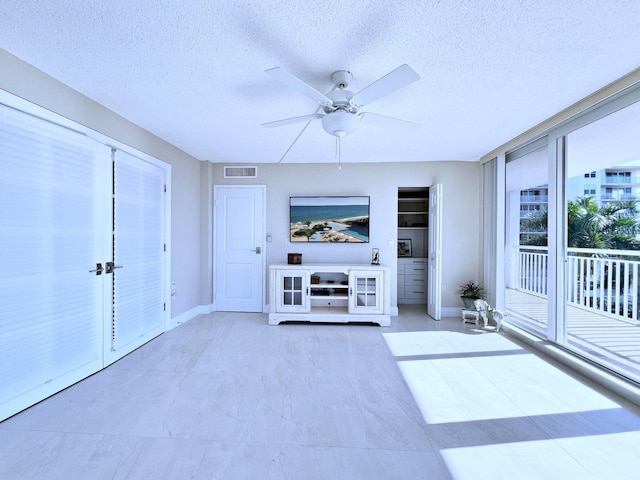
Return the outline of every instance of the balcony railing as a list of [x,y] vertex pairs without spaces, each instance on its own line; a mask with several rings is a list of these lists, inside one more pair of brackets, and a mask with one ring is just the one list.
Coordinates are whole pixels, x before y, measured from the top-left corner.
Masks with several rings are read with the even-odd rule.
[[[602,181],[603,184],[631,184],[632,182],[630,177],[621,177],[615,176],[613,177],[605,176],[603,180]],[[636,183],[634,177],[634,182],[632,183]]]
[[615,195],[611,194],[602,194],[600,197],[601,200],[613,201],[632,200],[637,200],[636,196],[632,194],[619,194]]
[[523,203],[548,203],[549,198],[548,195],[521,195],[520,198],[520,202]]
[[[567,280],[566,299],[568,304],[591,309],[603,314],[628,321],[639,322],[640,289],[640,251],[583,249],[569,248],[567,252],[566,265],[566,276]],[[518,288],[523,291],[542,296],[547,296],[548,272],[548,254],[547,247],[520,246],[518,252]]]

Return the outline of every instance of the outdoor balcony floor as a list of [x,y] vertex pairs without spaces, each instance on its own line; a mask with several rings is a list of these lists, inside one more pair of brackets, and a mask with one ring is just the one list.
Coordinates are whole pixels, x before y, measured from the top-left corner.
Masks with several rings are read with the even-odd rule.
[[[574,349],[585,356],[611,368],[624,371],[626,375],[640,381],[640,324],[622,319],[617,319],[611,316],[604,315],[594,310],[567,304],[567,347]],[[507,320],[517,325],[529,326],[538,331],[546,332],[548,314],[546,297],[536,295],[513,289],[506,289],[505,301],[507,314]]]

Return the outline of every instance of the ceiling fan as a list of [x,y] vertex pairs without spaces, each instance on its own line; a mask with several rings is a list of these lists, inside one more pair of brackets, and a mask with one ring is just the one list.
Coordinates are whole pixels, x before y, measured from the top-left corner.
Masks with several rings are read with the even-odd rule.
[[356,93],[346,90],[353,78],[351,72],[343,70],[336,71],[331,76],[331,80],[334,84],[334,88],[325,95],[316,89],[280,67],[272,68],[264,71],[269,77],[282,83],[317,102],[319,106],[315,113],[264,123],[263,127],[272,128],[306,121],[307,125],[303,129],[281,158],[280,163],[312,121],[320,118],[324,131],[336,138],[336,156],[340,162],[340,137],[353,133],[361,122],[376,124],[384,127],[393,125],[412,126],[418,126],[417,123],[368,112],[360,111],[363,107],[420,79],[419,75],[408,65],[404,64],[397,68]]

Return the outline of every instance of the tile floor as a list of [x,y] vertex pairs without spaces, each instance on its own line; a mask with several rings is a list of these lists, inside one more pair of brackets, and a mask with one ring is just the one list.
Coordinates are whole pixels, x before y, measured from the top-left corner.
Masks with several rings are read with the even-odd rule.
[[0,424],[0,479],[195,479],[290,480],[467,479],[639,479],[640,419],[637,411],[537,356],[502,333],[488,332],[454,318],[435,323],[423,314],[424,307],[403,307],[391,326],[285,324],[268,327],[266,315],[216,313],[195,319],[155,339],[108,368]]

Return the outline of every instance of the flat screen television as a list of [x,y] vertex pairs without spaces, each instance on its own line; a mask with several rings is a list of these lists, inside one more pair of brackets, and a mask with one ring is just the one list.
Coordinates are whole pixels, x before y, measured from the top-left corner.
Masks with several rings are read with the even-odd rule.
[[291,196],[290,201],[290,242],[353,243],[369,243],[369,238],[370,196]]

